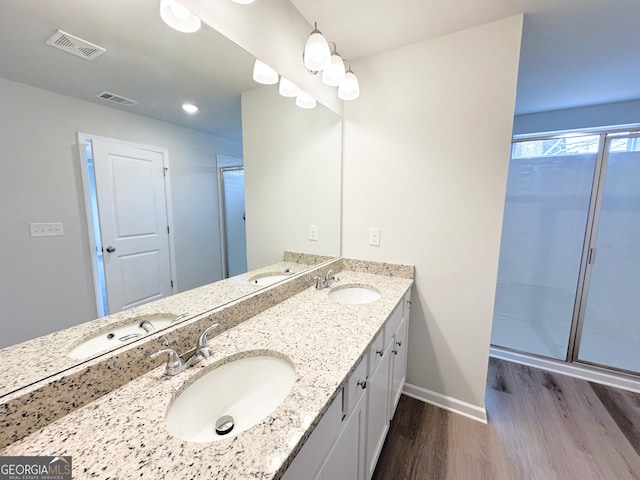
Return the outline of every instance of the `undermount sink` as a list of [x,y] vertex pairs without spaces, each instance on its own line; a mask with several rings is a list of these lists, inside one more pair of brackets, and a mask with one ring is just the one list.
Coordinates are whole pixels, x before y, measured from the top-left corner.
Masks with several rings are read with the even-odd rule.
[[295,370],[291,363],[282,358],[266,355],[243,357],[224,364],[205,373],[180,393],[168,407],[165,421],[169,433],[183,440],[195,442],[210,442],[231,438],[259,423],[276,409],[288,395],[296,379]]
[[255,275],[249,278],[249,282],[255,285],[264,286],[271,285],[285,279],[289,278],[293,272],[269,272]]
[[68,356],[75,359],[85,359],[110,350],[123,345],[136,339],[150,334],[167,327],[174,323],[178,323],[182,319],[187,319],[187,314],[177,315],[170,313],[160,313],[156,314],[146,315],[122,321],[99,330],[70,350]]
[[348,304],[364,304],[373,302],[381,298],[381,295],[375,288],[361,285],[343,285],[345,286],[334,287],[329,293],[329,298],[336,302]]

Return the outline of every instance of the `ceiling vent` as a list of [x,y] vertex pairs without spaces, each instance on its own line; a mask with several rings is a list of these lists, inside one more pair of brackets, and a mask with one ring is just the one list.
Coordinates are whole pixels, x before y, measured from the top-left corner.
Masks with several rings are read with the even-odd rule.
[[60,49],[66,52],[83,58],[87,60],[93,60],[106,51],[106,49],[98,46],[86,41],[58,29],[45,43],[51,46]]
[[97,97],[110,102],[116,103],[123,106],[132,106],[140,102],[122,96],[111,93],[111,92],[104,91],[95,97]]

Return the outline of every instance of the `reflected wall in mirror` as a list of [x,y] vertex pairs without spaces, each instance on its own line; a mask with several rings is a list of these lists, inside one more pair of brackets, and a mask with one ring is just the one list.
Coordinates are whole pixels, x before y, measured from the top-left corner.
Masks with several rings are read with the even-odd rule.
[[[250,142],[256,152],[260,151],[259,141],[242,137],[240,93],[259,87],[250,79],[254,57],[205,25],[198,33],[187,35],[172,30],[160,20],[158,0],[95,2],[88,0],[60,0],[43,7],[35,0],[11,0],[4,5],[0,25],[0,95],[3,100],[0,122],[0,142],[3,146],[0,213],[3,223],[0,281],[2,347],[95,319],[96,307],[77,133],[80,132],[163,148],[168,152],[175,255],[174,279],[178,293],[222,278],[222,265],[216,156],[243,157],[243,143]],[[59,29],[106,48],[106,52],[90,61],[46,45],[46,40]],[[62,236],[30,237],[30,223],[62,223]],[[272,218],[261,225],[259,242],[281,255],[288,245],[271,243],[282,239],[270,236]],[[140,102],[129,107],[110,103],[95,97],[105,90]],[[337,234],[333,249],[321,252],[327,255],[339,255],[339,209],[333,213],[336,223],[325,230]],[[296,199],[302,210],[314,211],[313,202],[322,201],[319,193]],[[198,114],[189,117],[179,108],[183,100],[199,105]],[[278,121],[278,108],[272,103],[270,121]],[[340,167],[340,154],[324,160]],[[339,193],[340,177],[332,179],[339,187],[326,190]],[[270,213],[277,214],[281,209],[276,204]],[[255,261],[250,269],[266,265]],[[262,190],[258,197],[267,202]]]

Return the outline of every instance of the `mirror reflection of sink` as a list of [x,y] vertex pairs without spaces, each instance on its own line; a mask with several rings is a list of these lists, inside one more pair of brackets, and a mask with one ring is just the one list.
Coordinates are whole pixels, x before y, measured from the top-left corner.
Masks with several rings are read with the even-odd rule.
[[177,315],[170,313],[160,313],[158,314],[145,315],[119,322],[114,325],[110,325],[107,329],[101,329],[97,332],[71,349],[68,354],[69,358],[81,359],[85,359],[119,346],[126,344],[126,343],[158,331],[187,318],[188,314]]
[[[177,396],[167,409],[166,422],[169,433],[183,440],[195,442],[210,442],[231,438],[259,423],[276,409],[288,395],[296,379],[295,369],[289,361],[274,356],[263,355],[243,357],[208,371],[191,384]],[[229,429],[228,433],[222,433]]]
[[343,285],[331,289],[328,296],[334,301],[346,304],[364,304],[373,302],[381,298],[381,294],[377,290],[372,287],[360,285]]
[[276,272],[268,272],[255,275],[249,278],[249,282],[255,285],[266,286],[271,285],[285,279],[289,278],[294,272],[286,272],[278,271]]

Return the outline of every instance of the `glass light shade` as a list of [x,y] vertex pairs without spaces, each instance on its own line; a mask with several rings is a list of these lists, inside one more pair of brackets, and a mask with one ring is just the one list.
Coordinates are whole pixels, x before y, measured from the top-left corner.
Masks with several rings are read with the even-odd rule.
[[254,65],[253,72],[253,77],[254,81],[262,84],[271,85],[277,83],[279,78],[279,74],[272,68],[268,65],[256,58]]
[[160,16],[165,23],[176,30],[185,33],[193,33],[200,29],[201,25],[201,20],[188,9],[174,0],[160,0]]
[[303,91],[299,91],[298,95],[296,97],[296,105],[301,108],[306,109],[313,109],[316,105],[316,100],[310,95]]
[[354,73],[350,71],[348,71],[345,76],[345,80],[339,85],[338,92],[338,97],[343,100],[353,100],[359,97],[360,92],[359,83]]
[[295,97],[298,95],[299,89],[296,85],[284,77],[280,77],[279,92],[283,97]]
[[331,56],[331,63],[329,67],[323,70],[322,77],[322,81],[325,85],[332,86],[338,86],[344,81],[346,73],[344,63],[340,55],[334,52]]
[[244,4],[242,5],[249,4],[250,4],[254,2],[254,0],[230,0],[233,2],[239,4]]
[[311,71],[321,71],[330,66],[331,64],[331,54],[329,46],[323,35],[319,31],[314,30],[306,42],[304,53],[304,64],[307,69]]

